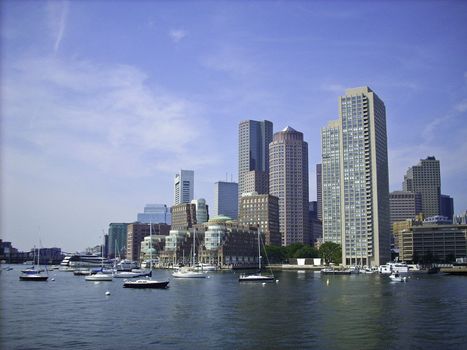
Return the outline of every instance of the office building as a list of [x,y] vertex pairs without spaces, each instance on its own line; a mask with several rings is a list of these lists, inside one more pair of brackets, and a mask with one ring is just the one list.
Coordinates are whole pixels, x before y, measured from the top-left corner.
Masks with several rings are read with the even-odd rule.
[[421,194],[422,207],[422,211],[425,217],[440,215],[441,186],[440,169],[440,162],[433,156],[421,160],[417,165],[410,167],[404,177],[403,188],[404,191],[419,193]]
[[308,145],[303,139],[303,133],[297,131],[290,127],[286,127],[283,131],[274,134],[273,140],[269,146],[270,171],[269,172],[269,188],[270,194],[279,198],[279,220],[282,243],[285,246],[295,243],[310,243],[309,231],[308,208],[309,196],[308,173]]
[[114,258],[118,257],[123,258],[126,256],[127,236],[127,231],[128,223],[110,223],[108,230],[108,258]]
[[341,203],[340,170],[340,120],[330,121],[326,127],[322,128],[321,133],[322,162],[321,167],[322,195],[322,232],[323,242],[330,242],[342,244],[341,223]]
[[281,237],[279,227],[279,209],[278,198],[274,196],[266,194],[258,194],[254,192],[252,193],[244,193],[241,198],[239,218],[239,223],[248,226],[258,227],[265,238],[265,245],[274,245],[281,246]]
[[222,215],[230,217],[232,219],[237,219],[238,215],[238,184],[234,182],[227,182],[219,181],[214,184],[214,191],[213,216],[218,216]]
[[135,223],[128,224],[127,231],[127,236],[126,257],[128,260],[135,261],[140,261],[141,255],[141,244],[146,236],[150,236],[151,234],[155,236],[164,235],[164,236],[168,235],[170,230],[170,226],[166,224],[153,224],[151,225],[137,222]]
[[175,175],[174,182],[174,206],[182,203],[189,203],[193,200],[194,196],[194,170],[180,170],[180,172]]
[[269,144],[272,140],[273,132],[273,124],[268,120],[262,121],[246,120],[239,123],[239,152],[238,167],[239,171],[238,184],[238,200],[237,205],[239,205],[239,199],[242,193],[251,192],[256,192],[260,194],[268,194],[268,183],[267,179],[269,171]]
[[316,167],[316,172],[317,192],[317,219],[322,220],[322,164],[317,164]]
[[191,203],[182,203],[171,207],[171,214],[172,218],[171,227],[172,230],[187,230],[197,224],[196,213],[196,205]]
[[[339,97],[339,120],[330,122],[322,131],[323,159],[323,241],[333,241],[342,245],[343,265],[380,265],[390,260],[390,223],[386,117],[385,106],[382,100],[368,87],[346,89],[346,95]],[[340,204],[340,239],[338,239],[339,228],[332,226],[330,215],[336,215],[335,209],[337,200]],[[338,159],[339,165],[339,181],[335,178],[328,178],[331,167]],[[339,157],[335,152],[336,141],[339,143]],[[339,188],[340,196],[337,196],[335,188]],[[327,212],[330,207],[331,213]]]
[[452,224],[452,220],[454,215],[454,199],[448,195],[444,195],[442,194],[440,198],[440,215],[447,217],[451,222]]
[[309,203],[309,215],[310,237],[310,242],[314,244],[321,241],[322,239],[322,222],[318,217],[319,210],[319,206],[317,201],[312,201],[310,202]]
[[170,213],[170,209],[164,204],[147,204],[144,208],[144,213],[137,213],[137,221],[143,223],[161,223],[170,224],[171,220]]
[[208,222],[209,218],[208,204],[207,206],[206,201],[204,198],[199,198],[201,199],[197,199],[190,201],[192,202],[190,203],[195,205],[196,220],[197,224],[200,224]]
[[389,196],[390,202],[390,220],[391,226],[394,222],[403,221],[409,219],[415,219],[418,214],[422,213],[421,196],[419,193],[410,192],[402,191],[392,191]]

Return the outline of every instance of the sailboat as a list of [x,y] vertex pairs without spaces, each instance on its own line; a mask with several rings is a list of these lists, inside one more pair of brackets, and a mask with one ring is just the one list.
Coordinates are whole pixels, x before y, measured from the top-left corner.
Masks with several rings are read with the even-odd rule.
[[[34,267],[33,265],[31,269],[23,270],[21,275],[19,277],[20,281],[47,281],[48,279],[48,274],[46,275],[41,275],[41,271],[44,271],[40,269],[41,268],[35,269],[35,265]],[[38,250],[37,259],[37,263],[38,267],[39,267],[40,261],[40,247]],[[34,259],[33,262],[34,264]]]
[[239,282],[271,282],[275,280],[275,278],[271,270],[271,274],[267,275],[265,275],[261,274],[261,241],[260,230],[258,227],[258,272],[253,274],[246,274],[244,273],[240,274],[239,278]]
[[104,245],[102,245],[101,250],[101,258],[102,256],[101,264],[101,268],[99,272],[85,276],[85,280],[88,281],[93,281],[97,282],[104,281],[110,281],[114,280],[112,274],[107,274],[103,272],[104,268],[104,256],[103,251]]
[[191,267],[183,267],[173,273],[172,274],[173,277],[178,278],[205,278],[207,277],[205,273],[201,271],[197,271],[195,268],[195,254],[196,248],[195,250],[196,244],[195,238],[196,236],[196,229],[194,230],[193,239],[192,256]]
[[146,279],[141,279],[130,281],[125,281],[123,285],[124,288],[147,289],[164,289],[168,287],[169,282],[168,280],[164,281],[159,281],[150,279],[152,276],[152,265],[153,261],[152,256],[152,223],[150,223],[150,271]]

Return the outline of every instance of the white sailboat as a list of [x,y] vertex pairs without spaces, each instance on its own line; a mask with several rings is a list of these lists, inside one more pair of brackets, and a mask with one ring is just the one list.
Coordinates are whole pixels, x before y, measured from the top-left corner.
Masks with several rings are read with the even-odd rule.
[[193,239],[192,258],[191,267],[183,267],[172,273],[172,276],[176,278],[205,278],[207,277],[205,273],[201,271],[197,271],[195,268],[195,250],[196,252],[195,245],[196,229],[194,230]]
[[258,272],[253,274],[248,274],[242,273],[239,277],[239,282],[271,282],[275,280],[275,276],[271,273],[267,275],[263,275],[261,272],[261,258],[262,260],[261,251],[261,239],[260,230],[258,226]]
[[168,287],[169,282],[168,280],[162,281],[153,280],[149,277],[152,277],[152,260],[153,262],[152,255],[152,223],[150,223],[150,272],[146,275],[147,279],[141,279],[130,281],[125,281],[123,285],[124,288],[145,289],[163,289]]
[[112,274],[105,273],[103,272],[104,266],[104,262],[103,249],[104,245],[102,245],[101,250],[102,261],[101,265],[101,269],[99,272],[85,276],[85,280],[88,281],[93,281],[97,282],[104,281],[110,281],[114,280]]

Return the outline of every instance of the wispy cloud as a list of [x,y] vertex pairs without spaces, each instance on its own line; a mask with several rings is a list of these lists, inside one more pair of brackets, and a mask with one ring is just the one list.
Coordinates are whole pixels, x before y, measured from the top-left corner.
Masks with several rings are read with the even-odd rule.
[[169,32],[170,39],[171,38],[174,43],[177,43],[184,39],[188,34],[185,30],[181,29],[174,29]]
[[104,174],[112,174],[119,168],[117,176],[143,176],[159,171],[173,171],[181,166],[194,167],[217,161],[214,153],[211,158],[191,157],[192,152],[197,149],[196,142],[202,132],[209,132],[209,127],[200,114],[200,107],[156,88],[149,88],[145,73],[128,65],[102,66],[80,61],[62,61],[54,58],[18,60],[11,75],[7,75],[2,93],[4,97],[4,119],[8,147],[19,149],[33,157],[39,154],[51,163],[74,160],[75,164],[93,168]]
[[65,33],[66,28],[69,9],[69,2],[65,0],[66,1],[49,1],[47,5],[47,10],[50,32],[51,35],[54,40],[54,53],[58,52]]

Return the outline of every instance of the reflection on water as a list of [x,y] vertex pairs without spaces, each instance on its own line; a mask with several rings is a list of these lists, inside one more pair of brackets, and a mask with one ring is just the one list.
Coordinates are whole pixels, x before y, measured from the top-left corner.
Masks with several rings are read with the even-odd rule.
[[[459,276],[429,275],[414,276],[406,283],[390,283],[387,278],[376,275],[324,276],[315,273],[294,271],[277,273],[278,283],[238,283],[237,275],[231,272],[212,273],[210,279],[196,280],[171,280],[169,290],[135,290],[122,288],[123,281],[91,283],[69,273],[55,272],[55,280],[43,283],[19,282],[19,265],[12,271],[3,271],[0,277],[2,291],[1,306],[2,323],[0,332],[2,349],[47,349],[58,346],[69,349],[118,349],[127,347],[176,349],[185,348],[268,349],[272,348],[343,349],[450,349],[462,348],[467,342],[465,315],[467,308],[467,278]],[[156,270],[155,279],[170,278],[169,272]],[[105,291],[111,291],[111,296],[105,296]]]

